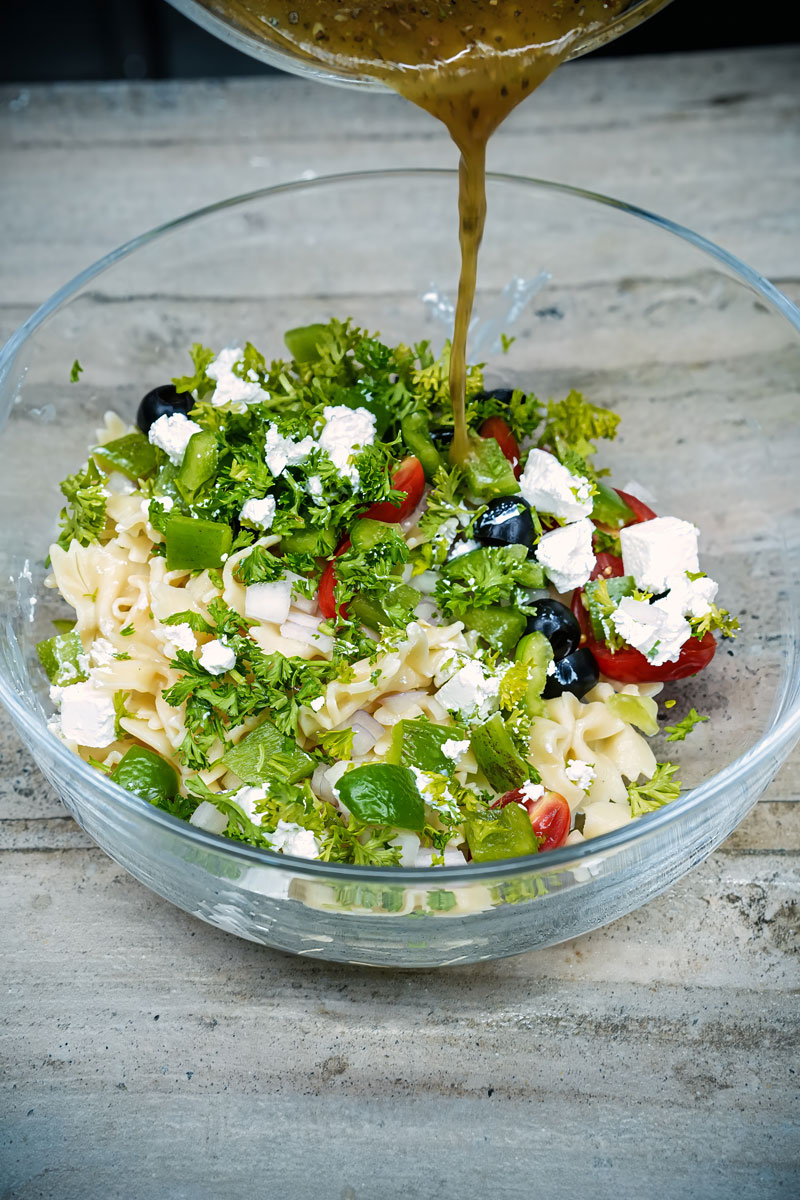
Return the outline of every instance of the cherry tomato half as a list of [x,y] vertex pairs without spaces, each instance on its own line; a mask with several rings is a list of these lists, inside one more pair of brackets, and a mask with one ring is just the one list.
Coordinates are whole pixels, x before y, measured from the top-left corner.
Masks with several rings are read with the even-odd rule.
[[557,848],[564,844],[569,832],[571,817],[569,805],[563,796],[548,790],[539,801],[525,800],[521,789],[515,789],[506,793],[492,804],[492,808],[501,808],[512,802],[522,804],[528,812],[534,832],[539,839],[544,839],[539,846],[539,852]]
[[505,420],[498,416],[491,416],[484,421],[479,431],[479,436],[483,438],[494,438],[498,444],[503,454],[511,464],[516,478],[521,475],[520,458],[520,450],[519,443]]
[[[685,643],[677,660],[655,666],[640,651],[628,646],[613,652],[604,642],[595,640],[589,615],[582,601],[583,589],[576,589],[572,602],[572,610],[580,624],[582,633],[581,645],[589,649],[597,662],[600,672],[609,678],[623,683],[664,682],[676,680],[695,674],[709,664],[716,650],[716,642],[712,633],[708,632],[699,640],[692,637]],[[623,574],[621,560],[611,554],[598,555],[598,561],[591,577],[596,578],[602,574],[607,578]],[[609,560],[600,565],[600,559]]]
[[[320,610],[325,618],[330,619],[336,616],[336,607],[334,593],[336,582],[335,569],[335,559],[349,549],[351,544],[350,539],[346,538],[340,543],[335,552],[335,558],[329,561],[320,579],[318,594],[318,602]],[[339,615],[343,617],[347,615],[346,605],[342,604],[339,608]]]
[[398,523],[412,514],[419,504],[422,497],[425,485],[424,471],[420,461],[415,455],[404,459],[394,473],[392,479],[393,488],[405,493],[405,498],[397,504],[386,501],[375,504],[359,516],[389,523]]
[[638,523],[656,518],[657,514],[635,496],[618,489],[614,489],[619,497],[624,501],[633,512],[636,519],[628,524]]

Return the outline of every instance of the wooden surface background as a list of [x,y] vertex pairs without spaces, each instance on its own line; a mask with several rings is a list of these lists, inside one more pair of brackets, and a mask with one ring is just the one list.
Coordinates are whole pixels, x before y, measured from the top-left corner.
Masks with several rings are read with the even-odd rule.
[[[797,857],[800,850],[800,753],[796,750],[752,815],[712,858],[656,902],[606,929],[532,956],[437,972],[380,972],[288,958],[211,929],[152,896],[91,845],[71,821],[2,717],[0,803],[2,948],[0,1196],[16,1200],[282,1197],[286,1200],[371,1200],[592,1195],[593,1200],[768,1200],[800,1193],[797,1111]],[[354,94],[279,78],[214,82],[49,86],[0,89],[0,337],[4,338],[58,285],[113,246],[154,224],[226,195],[305,175],[393,165],[451,165],[454,152],[432,121],[392,97]],[[571,63],[501,129],[491,149],[491,167],[587,186],[663,212],[720,242],[800,299],[800,52],[790,49]]]

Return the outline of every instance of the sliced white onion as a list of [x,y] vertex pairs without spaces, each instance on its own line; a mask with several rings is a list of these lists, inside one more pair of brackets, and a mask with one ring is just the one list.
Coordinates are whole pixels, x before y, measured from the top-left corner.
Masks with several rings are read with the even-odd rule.
[[309,598],[305,596],[295,589],[293,589],[291,598],[292,606],[308,614],[319,614],[318,605],[316,595]]
[[208,832],[216,834],[222,834],[228,825],[228,818],[222,813],[210,801],[202,801],[190,818],[190,823]]
[[316,632],[314,629],[288,621],[281,625],[280,630],[282,636],[310,646],[322,654],[330,654],[333,649],[333,639],[328,635]]
[[311,777],[310,784],[311,790],[321,799],[330,803],[334,803],[334,795],[332,787],[326,777],[326,773],[329,768],[325,764],[319,763],[315,769]]
[[433,600],[426,598],[419,602],[414,611],[417,618],[430,624],[436,623],[434,619],[440,615],[437,606]]
[[261,621],[272,622],[279,624],[285,622],[289,614],[291,586],[287,578],[269,583],[258,583],[247,586],[245,593],[245,616]]
[[401,693],[397,693],[385,696],[381,698],[381,704],[391,712],[400,713],[407,708],[423,699],[428,698],[428,693],[424,690],[419,689]]
[[353,729],[353,757],[362,757],[368,753],[383,734],[383,727],[369,714],[362,710],[358,710],[343,727]]
[[438,581],[438,574],[430,570],[426,570],[414,577],[415,580],[414,585],[418,591],[425,595],[432,594]]
[[317,630],[322,622],[321,616],[301,610],[294,604],[290,609],[288,620],[293,623]]
[[420,841],[418,836],[412,832],[400,831],[389,843],[389,845],[400,847],[401,851],[400,861],[399,865],[403,867],[411,868],[416,865],[416,858],[420,848]]

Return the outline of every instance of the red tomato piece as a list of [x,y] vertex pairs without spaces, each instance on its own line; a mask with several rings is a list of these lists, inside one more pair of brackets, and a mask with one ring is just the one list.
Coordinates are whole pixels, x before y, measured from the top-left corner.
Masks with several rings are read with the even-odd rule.
[[621,558],[608,552],[602,552],[597,554],[595,563],[590,576],[590,580],[594,580],[600,577],[607,578],[623,576],[624,572],[623,564]]
[[[351,544],[350,539],[346,537],[335,550],[335,558],[328,562],[320,579],[318,591],[318,604],[324,617],[330,619],[336,617],[336,607],[334,593],[336,582],[335,569],[335,559],[349,549]],[[339,615],[343,617],[347,615],[346,605],[342,604],[339,608]]]
[[539,846],[539,852],[557,848],[564,844],[568,835],[571,819],[570,808],[565,798],[557,793],[548,790],[539,801],[524,799],[522,789],[515,789],[506,793],[493,803],[491,807],[502,807],[511,802],[522,804],[528,812],[534,832],[539,839],[544,839]]
[[479,431],[479,436],[483,438],[494,438],[498,444],[503,454],[511,464],[516,478],[521,475],[520,458],[520,449],[519,444],[506,421],[500,416],[491,416],[484,421]]
[[405,498],[397,504],[386,501],[375,504],[359,516],[389,523],[398,523],[412,514],[419,504],[423,494],[425,485],[424,471],[420,460],[415,456],[410,456],[402,461],[392,477],[393,488],[405,493]]
[[635,520],[627,524],[633,524],[655,519],[657,514],[636,497],[619,489],[614,489],[618,495],[628,506],[634,512]]
[[[624,683],[663,682],[678,680],[697,673],[709,664],[716,651],[716,642],[712,633],[708,632],[699,640],[692,637],[685,643],[677,660],[656,666],[637,650],[628,646],[613,652],[604,642],[595,641],[589,615],[582,602],[583,589],[577,589],[573,595],[572,610],[581,626],[582,634],[581,645],[589,649],[595,658],[601,673],[611,679]],[[611,574],[623,574],[615,570]],[[611,558],[615,556],[597,556]]]

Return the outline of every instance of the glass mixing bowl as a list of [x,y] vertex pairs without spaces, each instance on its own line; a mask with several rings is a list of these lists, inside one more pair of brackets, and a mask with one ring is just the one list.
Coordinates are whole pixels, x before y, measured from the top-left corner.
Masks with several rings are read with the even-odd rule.
[[[722,645],[707,671],[668,690],[711,717],[681,745],[655,745],[658,759],[678,757],[686,792],[670,806],[594,841],[533,858],[443,869],[366,869],[281,857],[199,831],[126,793],[72,755],[46,728],[51,705],[34,646],[68,610],[41,582],[61,500],[58,482],[82,462],[105,409],[132,419],[142,394],[186,369],[188,345],[198,340],[217,348],[249,338],[269,354],[280,355],[284,329],[344,314],[393,342],[443,337],[439,316],[457,283],[456,174],[448,171],[400,171],[329,178],[266,189],[201,210],[137,238],[86,270],[43,305],[12,338],[0,355],[2,477],[0,694],[21,736],[74,817],[105,851],[151,889],[204,920],[257,942],[327,959],[391,966],[428,966],[506,956],[574,937],[625,914],[661,892],[716,848],[755,803],[800,733],[798,642],[800,531],[792,505],[797,465],[783,447],[786,422],[797,419],[797,381],[800,377],[800,312],[758,274],[693,233],[620,202],[550,183],[503,176],[489,177],[489,217],[481,261],[475,336],[490,384],[521,385],[547,399],[574,388],[622,413],[621,436],[601,453],[619,487],[636,478],[656,493],[658,511],[699,521],[703,566],[719,583],[723,603],[743,620],[739,640]],[[494,348],[500,328],[516,337],[507,355]],[[75,357],[85,366],[79,383],[68,382]]]

